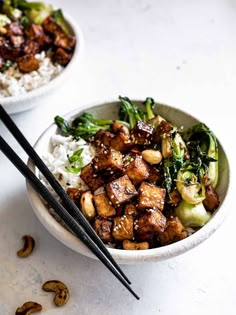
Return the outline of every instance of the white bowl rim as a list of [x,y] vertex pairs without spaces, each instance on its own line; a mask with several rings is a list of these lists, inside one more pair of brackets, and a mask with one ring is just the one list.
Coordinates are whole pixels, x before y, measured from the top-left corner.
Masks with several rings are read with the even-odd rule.
[[[32,99],[38,96],[46,94],[47,92],[51,90],[58,85],[61,81],[65,79],[65,77],[69,71],[74,65],[75,61],[80,60],[83,55],[84,51],[84,38],[83,33],[78,23],[69,14],[65,13],[65,17],[71,28],[76,38],[76,43],[74,51],[71,59],[67,66],[62,70],[60,74],[51,80],[47,83],[28,92],[20,95],[11,96],[0,98],[2,104],[7,111],[7,105],[11,105],[14,103],[27,101]],[[14,110],[14,113],[20,112],[22,110]]]
[[[227,190],[223,201],[220,206],[220,211],[216,213],[206,225],[190,236],[175,243],[161,247],[140,251],[125,250],[109,248],[108,249],[116,261],[120,264],[134,264],[146,262],[162,261],[182,254],[194,248],[210,237],[219,227],[223,222],[229,210],[229,200],[228,196],[231,191],[230,186],[231,176],[228,155],[225,151],[225,148],[221,145],[226,157],[226,159],[229,169]],[[85,246],[79,239],[67,230],[51,216],[37,193],[26,180],[27,193],[29,201],[37,217],[47,230],[58,240],[71,249],[85,256],[95,259],[98,259]],[[84,111],[109,103],[117,103],[118,99],[106,99],[105,101],[95,102],[82,106],[71,111],[62,116],[68,119]],[[49,135],[52,131],[57,129],[55,123],[52,123],[39,137],[34,146],[35,150],[37,151],[43,139]],[[197,117],[192,115],[176,106],[171,106],[158,101],[157,103],[165,106],[166,108],[175,109],[192,118],[200,121]],[[29,158],[28,162],[28,166],[35,172],[35,166]],[[132,98],[132,101],[137,102],[143,102],[140,99]],[[221,144],[219,138],[217,143]]]

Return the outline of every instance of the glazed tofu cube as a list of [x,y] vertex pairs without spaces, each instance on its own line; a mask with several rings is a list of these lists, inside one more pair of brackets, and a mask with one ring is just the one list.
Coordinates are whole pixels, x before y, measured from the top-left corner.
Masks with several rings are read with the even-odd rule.
[[74,36],[68,34],[62,33],[58,33],[60,34],[57,34],[54,41],[54,45],[59,47],[68,51],[70,51],[74,48],[75,44],[76,41]]
[[158,237],[161,243],[161,245],[167,245],[183,239],[187,237],[187,233],[184,227],[180,221],[177,217],[170,217],[172,218],[168,219],[164,232],[159,234]]
[[105,149],[100,151],[97,156],[93,159],[94,169],[97,171],[108,174],[112,174],[117,172],[121,172],[123,167],[123,163],[122,154],[118,151],[115,150],[111,148],[107,149]]
[[154,167],[150,166],[149,167],[149,175],[147,179],[148,182],[152,184],[157,184],[161,182],[162,180],[162,176],[160,170]]
[[93,168],[92,163],[90,163],[88,164],[82,168],[80,176],[82,180],[86,183],[89,188],[94,191],[100,187],[104,184],[104,182],[100,176],[98,176]]
[[206,187],[206,197],[203,202],[203,204],[207,211],[213,212],[219,205],[220,201],[219,202],[219,197],[215,189],[214,189],[211,185]]
[[112,133],[111,132],[100,129],[95,135],[93,141],[94,145],[97,147],[101,147],[101,148],[105,146],[109,146],[111,145],[111,141],[114,137],[115,135]]
[[119,241],[127,239],[128,240],[132,240],[134,235],[133,234],[133,217],[128,215],[126,215],[119,217],[115,217],[113,221],[114,225],[113,223],[112,235],[114,239]]
[[134,144],[143,145],[148,145],[151,143],[153,135],[154,128],[149,124],[145,122],[141,121],[138,121],[138,122],[132,131],[132,139],[134,143]]
[[115,215],[116,215],[116,211],[114,207],[113,207],[111,202],[108,198],[106,194],[107,193],[99,193],[101,194],[94,195],[93,199],[95,204],[96,209],[99,216],[104,217],[111,217]]
[[7,31],[7,36],[9,37],[13,35],[18,35],[22,36],[23,34],[23,30],[20,24],[16,22],[12,22],[12,23],[5,25],[4,27]]
[[25,40],[23,36],[16,35],[12,35],[11,37],[10,35],[10,41],[14,47],[19,47],[23,44]]
[[161,140],[161,136],[166,133],[168,133],[173,129],[173,125],[172,125],[165,120],[162,120],[155,130],[153,134],[153,142],[155,143],[157,143]]
[[135,205],[136,204],[130,203],[132,204],[127,204],[125,205],[124,214],[127,215],[131,215],[136,216],[137,214],[137,209]]
[[132,141],[131,141],[129,136],[123,133],[120,132],[115,135],[115,136],[111,141],[111,147],[120,152],[123,153],[127,152],[133,145]]
[[147,242],[133,242],[128,240],[124,240],[122,244],[123,248],[123,249],[128,250],[144,250],[149,249],[149,243]]
[[25,30],[25,34],[26,34],[28,39],[30,40],[34,40],[36,41],[41,39],[44,34],[44,31],[41,25],[35,24],[30,24],[26,26],[24,32]]
[[40,66],[39,63],[39,61],[32,55],[25,55],[21,57],[20,56],[17,60],[17,63],[19,68],[22,73],[27,73],[38,70]]
[[93,224],[94,229],[103,242],[106,243],[112,242],[113,238],[112,237],[112,222],[105,219],[104,219],[97,217],[94,222],[94,226]]
[[24,48],[24,52],[26,55],[31,54],[35,55],[36,54],[40,52],[40,47],[38,43],[34,41],[30,40],[27,40],[25,44],[23,50]]
[[182,198],[176,187],[175,187],[171,193],[169,195],[169,199],[168,204],[170,204],[172,206],[177,207],[180,202]]
[[63,66],[67,65],[71,58],[71,54],[67,53],[63,48],[58,48],[55,52],[52,57],[53,61],[54,62],[59,64]]
[[139,210],[152,209],[158,209],[163,212],[165,199],[166,190],[163,188],[158,187],[152,184],[147,183],[143,181],[139,188],[138,193],[138,208]]
[[123,176],[114,180],[106,185],[106,191],[109,198],[114,206],[119,206],[119,205],[128,201],[138,194],[134,186],[126,174]]
[[84,191],[74,188],[68,188],[67,190],[67,194],[71,200],[72,200],[77,204],[79,204],[79,201],[81,196]]
[[134,229],[137,234],[145,234],[150,232],[156,234],[163,233],[165,229],[166,225],[166,218],[162,213],[162,212],[157,209],[158,210],[149,209],[151,210],[147,210],[144,214],[141,214],[139,218],[134,222]]
[[128,165],[125,172],[131,180],[134,185],[136,185],[148,178],[149,174],[149,167],[147,163],[141,158],[143,157],[139,155],[135,155],[137,156],[134,156],[130,163]]

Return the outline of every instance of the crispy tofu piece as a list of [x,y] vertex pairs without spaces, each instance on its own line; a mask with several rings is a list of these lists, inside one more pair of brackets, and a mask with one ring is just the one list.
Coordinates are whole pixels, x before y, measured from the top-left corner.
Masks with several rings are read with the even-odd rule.
[[103,185],[104,183],[103,179],[96,173],[92,165],[92,163],[90,163],[88,164],[82,168],[80,175],[81,179],[85,182],[90,189],[94,191]]
[[96,217],[93,225],[94,229],[98,235],[104,243],[108,243],[113,241],[112,234],[112,222],[108,220],[102,218]]
[[132,159],[131,161],[126,168],[126,170],[125,172],[131,180],[134,185],[136,185],[148,178],[149,174],[149,167],[147,163],[143,160],[141,155],[135,155]]
[[67,53],[64,49],[60,48],[58,48],[54,53],[52,57],[53,62],[55,62],[63,66],[67,65],[71,58],[71,54]]
[[21,36],[23,35],[23,31],[22,28],[19,23],[15,22],[12,22],[12,23],[5,25],[5,27],[7,31],[7,36],[9,37],[13,35],[13,36],[18,35],[16,36]]
[[9,42],[6,41],[1,38],[0,41],[0,55],[3,59],[13,61],[15,62],[21,55],[22,53],[22,51],[20,47],[16,47],[12,46]]
[[124,240],[122,244],[123,248],[123,249],[128,250],[144,250],[149,249],[149,243],[147,242],[133,242],[128,240]]
[[74,36],[64,33],[59,33],[61,34],[57,34],[54,41],[54,45],[58,47],[62,48],[68,51],[70,51],[74,48],[75,44],[76,41]]
[[123,176],[114,180],[106,185],[106,191],[109,198],[114,206],[119,206],[119,205],[128,201],[138,194],[134,186],[126,174]]
[[44,31],[45,31],[54,36],[56,36],[58,34],[62,33],[63,31],[60,25],[55,22],[52,18],[53,17],[49,16],[43,21],[43,26],[42,24]]
[[81,196],[84,191],[74,188],[68,188],[67,190],[67,194],[71,200],[72,200],[77,204],[79,204],[79,200]]
[[131,141],[129,136],[121,132],[118,132],[111,141],[111,147],[120,152],[123,153],[127,152],[133,145],[132,141]]
[[158,209],[163,212],[165,199],[166,190],[163,188],[158,187],[152,184],[150,184],[146,182],[142,182],[142,183],[139,188],[138,193],[138,208],[139,210],[152,209]]
[[168,202],[168,204],[173,205],[171,206],[177,207],[180,202],[182,198],[176,187],[175,187],[173,191],[171,192],[169,196],[170,198]]
[[158,143],[161,139],[161,136],[166,133],[168,133],[173,129],[173,125],[169,123],[165,120],[162,120],[155,130],[153,134],[153,141],[154,143]]
[[98,215],[102,217],[111,217],[115,215],[116,215],[116,211],[114,207],[113,207],[111,202],[108,198],[106,194],[107,193],[99,193],[101,194],[94,195],[93,199]]
[[166,228],[165,228],[164,232],[160,233],[158,236],[159,239],[161,243],[161,245],[167,245],[183,239],[187,237],[187,232],[184,227],[180,221],[177,217],[171,217],[171,218],[167,220]]
[[101,148],[105,146],[109,146],[111,145],[111,141],[114,137],[115,135],[112,133],[111,132],[100,129],[95,135],[93,139],[93,142],[96,147],[101,147]]
[[162,212],[157,209],[157,210],[150,209],[145,212],[146,213],[141,214],[139,218],[134,222],[134,229],[137,234],[145,234],[150,232],[156,234],[163,233],[165,229],[166,225],[166,218],[162,213]]
[[75,37],[71,35],[66,34],[63,30],[60,25],[55,22],[51,17],[47,17],[44,21],[43,23],[43,27],[45,31],[54,36],[54,45],[70,51],[74,48],[75,44]]
[[24,53],[28,55],[31,54],[35,55],[35,54],[39,53],[40,49],[40,48],[39,44],[35,41],[29,40],[27,40],[26,45],[25,43],[23,50],[24,48]]
[[[158,247],[161,244],[158,244],[159,242],[157,235],[152,232],[143,233],[137,234],[137,233],[134,227],[135,235],[135,240],[139,242],[148,242],[150,248]],[[135,221],[134,226],[136,225],[137,221]]]
[[137,214],[137,209],[135,205],[136,204],[131,203],[130,204],[126,204],[125,206],[124,213],[126,215],[131,215],[136,216]]
[[25,41],[23,36],[19,35],[12,35],[11,37],[10,35],[10,40],[11,44],[15,47],[20,47],[24,42]]
[[134,144],[143,145],[145,146],[150,144],[152,140],[154,128],[149,124],[147,122],[139,121],[138,122],[134,128],[132,130],[132,135],[131,137],[134,143]]
[[39,64],[38,60],[32,55],[25,55],[17,59],[17,63],[21,72],[23,73],[27,73],[38,70],[40,65]]
[[219,202],[219,197],[215,189],[214,189],[211,185],[206,187],[206,197],[203,202],[203,204],[207,211],[213,212],[219,205],[220,201]]
[[52,39],[44,33],[44,30],[42,26],[37,24],[29,24],[25,29],[25,34],[26,34],[28,39],[36,42],[42,47],[51,43],[52,43]]
[[108,174],[112,175],[112,174],[117,172],[121,172],[123,167],[123,160],[122,155],[120,152],[110,148],[106,149],[101,150],[98,154],[92,161],[94,165],[94,169],[97,171]]
[[44,31],[41,25],[37,24],[30,24],[26,26],[24,32],[25,30],[25,34],[26,34],[28,39],[31,40],[35,40],[42,39],[40,38],[44,35]]
[[149,166],[149,175],[147,179],[146,179],[149,183],[153,184],[157,184],[161,182],[162,180],[162,176],[160,170],[152,166]]
[[114,239],[119,241],[124,240],[132,240],[134,236],[133,231],[133,217],[129,215],[125,215],[120,217],[116,217],[113,219],[113,223],[114,223],[112,231],[112,235]]

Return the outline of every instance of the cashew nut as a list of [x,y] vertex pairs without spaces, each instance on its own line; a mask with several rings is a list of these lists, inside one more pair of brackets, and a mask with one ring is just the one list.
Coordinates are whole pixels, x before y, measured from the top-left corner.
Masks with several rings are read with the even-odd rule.
[[15,315],[29,315],[35,312],[41,311],[42,310],[42,306],[39,304],[35,302],[30,301],[25,303],[20,307],[18,307],[15,313]]
[[1,35],[5,35],[7,33],[7,29],[4,27],[0,27],[0,33]]
[[94,219],[96,215],[95,206],[94,208],[93,201],[93,195],[91,191],[85,191],[81,196],[80,202],[81,208],[81,210],[85,217],[90,221]]
[[128,240],[124,240],[123,243],[123,248],[126,250],[142,250],[149,249],[149,243],[145,241],[143,242],[138,242],[140,243],[130,241]]
[[150,164],[158,164],[160,163],[162,159],[162,155],[160,151],[151,149],[147,149],[147,150],[142,151],[142,157],[144,160]]
[[24,235],[22,238],[23,242],[24,240],[24,244],[23,248],[17,251],[17,255],[22,258],[28,257],[32,252],[34,248],[35,244],[35,242],[33,238],[29,235]]
[[128,136],[130,136],[130,132],[128,127],[117,121],[114,121],[112,125],[112,129],[115,133],[119,132],[124,134]]
[[56,280],[52,280],[45,282],[42,287],[43,290],[49,292],[55,292],[54,302],[56,306],[62,306],[67,303],[67,302],[69,299],[69,291],[67,287],[63,282]]

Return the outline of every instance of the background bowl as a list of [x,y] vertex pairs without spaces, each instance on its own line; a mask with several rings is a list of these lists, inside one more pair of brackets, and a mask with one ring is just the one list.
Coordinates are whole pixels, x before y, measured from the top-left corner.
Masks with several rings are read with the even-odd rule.
[[[229,186],[230,172],[228,160],[222,145],[218,138],[219,150],[219,182],[216,188],[221,202],[219,207],[215,212],[211,219],[207,224],[192,235],[187,238],[172,244],[157,248],[140,251],[131,251],[115,249],[110,248],[109,250],[118,263],[123,264],[134,264],[149,261],[158,261],[170,258],[181,254],[195,247],[208,238],[221,224],[227,212],[228,208],[226,204],[226,197]],[[51,234],[65,245],[77,252],[88,257],[95,258],[91,252],[71,233],[56,221],[51,215],[38,195],[31,186],[27,183],[28,198],[36,214],[40,221]],[[199,122],[198,119],[179,109],[163,104],[157,103],[157,110],[159,114],[177,126],[183,125],[187,128]],[[117,113],[119,102],[116,101],[112,102],[106,102],[99,105],[87,107],[85,110],[90,112],[96,116],[103,118],[106,112],[106,118],[113,119],[117,119]],[[50,149],[50,137],[58,131],[56,125],[52,124],[39,138],[34,147],[41,156]],[[80,109],[63,116],[70,121],[84,111]],[[29,160],[28,165],[38,177],[38,172],[31,161]],[[138,104],[144,101],[133,101]]]
[[71,29],[72,33],[76,38],[76,43],[72,58],[71,59],[67,66],[63,69],[61,73],[53,79],[44,85],[26,93],[21,95],[0,98],[0,102],[10,115],[11,114],[21,112],[32,108],[43,103],[41,98],[48,96],[51,92],[55,90],[64,82],[66,82],[66,78],[70,75],[72,71],[78,64],[82,56],[84,47],[84,41],[83,34],[80,27],[74,19],[66,14],[65,15],[66,19]]

